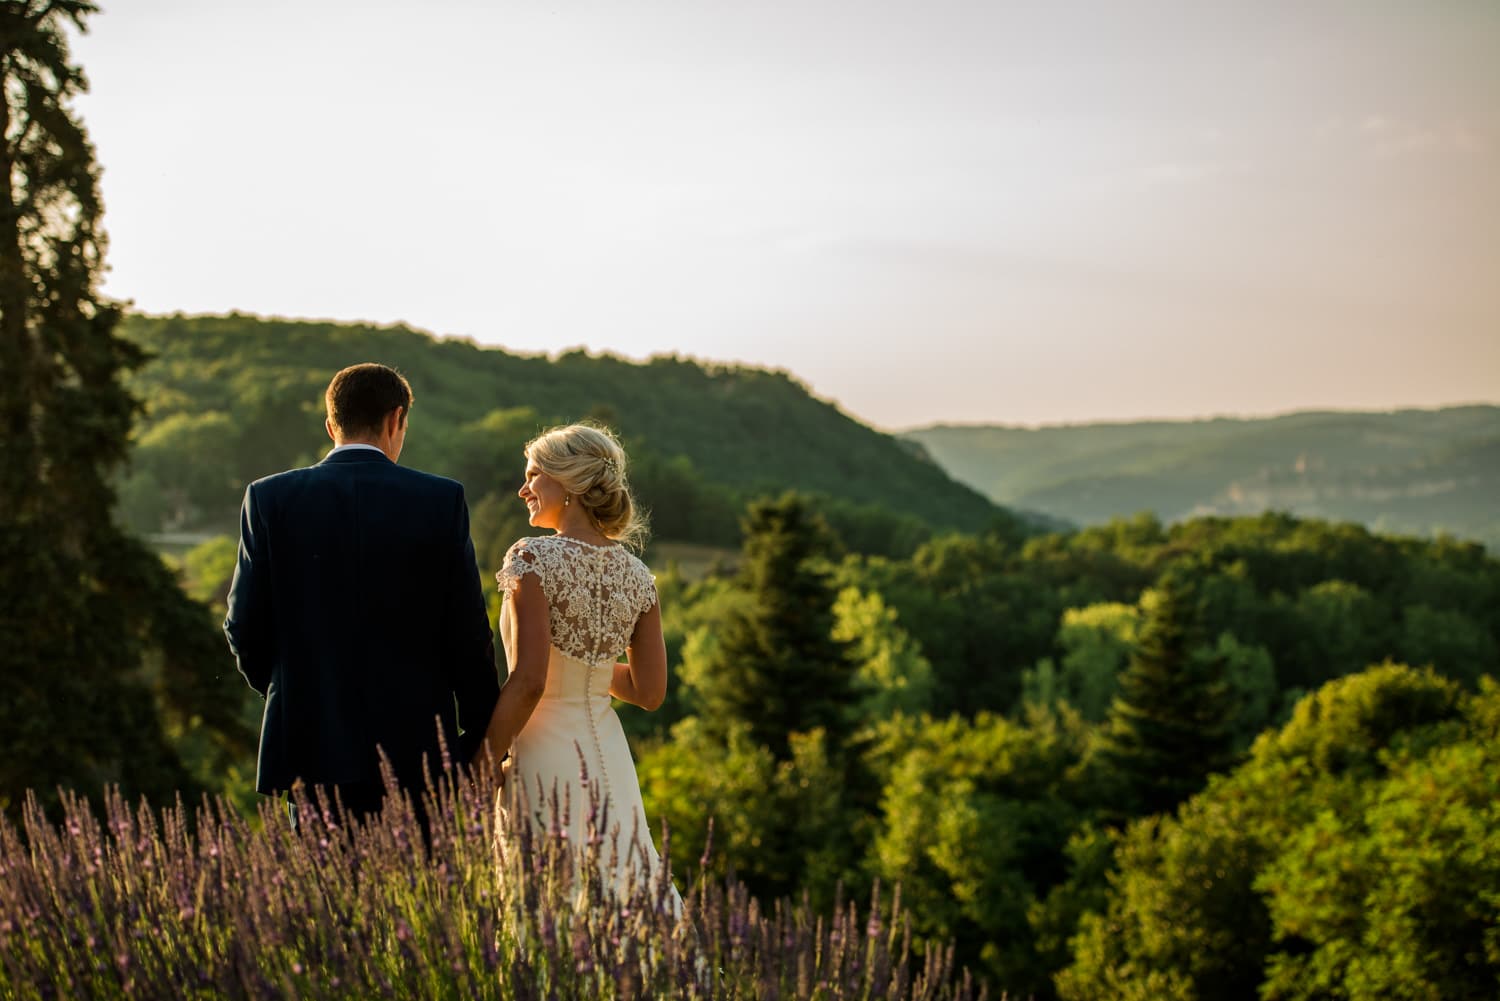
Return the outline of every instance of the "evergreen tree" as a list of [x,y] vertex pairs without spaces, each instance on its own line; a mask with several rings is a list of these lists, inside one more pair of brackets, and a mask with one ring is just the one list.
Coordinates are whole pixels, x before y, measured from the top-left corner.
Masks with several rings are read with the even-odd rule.
[[244,754],[249,748],[231,665],[204,609],[185,598],[158,557],[113,524],[111,474],[125,458],[136,403],[120,382],[122,373],[141,362],[141,352],[115,334],[120,309],[97,294],[105,246],[93,149],[69,104],[86,86],[81,70],[70,62],[65,30],[69,22],[80,31],[96,7],[85,0],[6,0],[0,4],[0,404],[0,788],[0,807],[14,816],[28,787],[48,801],[59,784],[97,794],[104,782],[119,782],[128,794],[163,795],[192,784],[169,739],[199,728],[211,735],[203,754]]
[[1207,776],[1229,765],[1230,725],[1234,708],[1225,679],[1223,660],[1203,645],[1199,629],[1199,596],[1195,584],[1183,571],[1169,571],[1147,597],[1144,619],[1136,648],[1119,680],[1119,693],[1111,707],[1105,731],[1101,760],[1117,774],[1120,807],[1128,814],[1165,812],[1202,788]]
[[779,761],[790,756],[789,735],[823,727],[838,747],[849,732],[854,667],[845,645],[833,638],[835,590],[816,558],[828,555],[832,542],[826,526],[804,499],[792,493],[751,503],[745,519],[741,584],[754,598],[730,613],[711,660],[701,672],[700,689],[705,725],[715,732],[725,730],[738,720],[747,724],[753,742],[769,747]]
[[743,522],[743,559],[738,583],[743,599],[730,605],[718,638],[695,669],[704,735],[712,744],[733,748],[738,742],[762,754],[773,776],[762,792],[776,803],[769,821],[755,825],[755,863],[740,872],[752,891],[768,899],[804,890],[821,906],[831,906],[834,888],[859,878],[849,863],[860,857],[879,792],[864,769],[852,732],[856,721],[856,665],[847,644],[834,638],[836,590],[823,564],[834,544],[830,530],[806,497],[790,493],[750,504]]

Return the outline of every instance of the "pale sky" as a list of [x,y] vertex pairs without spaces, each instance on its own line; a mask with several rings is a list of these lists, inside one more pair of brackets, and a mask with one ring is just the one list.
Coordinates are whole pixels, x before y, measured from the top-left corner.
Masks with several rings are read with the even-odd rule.
[[101,160],[112,269],[104,291],[149,312],[227,312],[396,323],[530,353],[582,347],[637,358],[666,352],[787,369],[852,414],[888,430],[932,422],[1046,423],[1500,401],[1500,5],[1486,0],[955,2],[948,0],[470,0],[108,0],[74,50],[94,88],[78,105]]

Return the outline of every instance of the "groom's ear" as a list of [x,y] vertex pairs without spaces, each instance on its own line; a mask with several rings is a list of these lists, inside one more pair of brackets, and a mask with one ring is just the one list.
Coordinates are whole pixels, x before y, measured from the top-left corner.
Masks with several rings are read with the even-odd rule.
[[325,430],[331,440],[337,444],[338,438],[330,419],[325,419]]

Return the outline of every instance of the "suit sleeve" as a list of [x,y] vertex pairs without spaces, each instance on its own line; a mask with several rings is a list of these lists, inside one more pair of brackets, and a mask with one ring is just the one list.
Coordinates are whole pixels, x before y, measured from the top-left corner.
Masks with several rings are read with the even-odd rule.
[[228,596],[228,611],[224,624],[225,634],[239,670],[253,690],[265,698],[270,684],[275,646],[269,589],[270,573],[266,551],[266,536],[262,513],[257,505],[253,483],[246,491],[241,511],[238,557]]
[[460,760],[470,761],[479,750],[499,695],[499,684],[494,654],[493,639],[470,531],[468,508],[461,487],[457,496],[456,533],[448,604],[449,620],[444,632],[446,647],[445,658],[456,703],[460,730]]

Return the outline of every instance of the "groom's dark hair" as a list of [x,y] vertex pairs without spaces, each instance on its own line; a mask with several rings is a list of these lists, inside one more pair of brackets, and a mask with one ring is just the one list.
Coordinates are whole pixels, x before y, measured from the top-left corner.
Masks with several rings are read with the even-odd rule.
[[328,421],[342,438],[377,434],[385,417],[393,410],[401,410],[404,418],[414,400],[410,385],[400,373],[387,366],[376,363],[363,363],[344,368],[333,377],[326,391],[325,398]]

